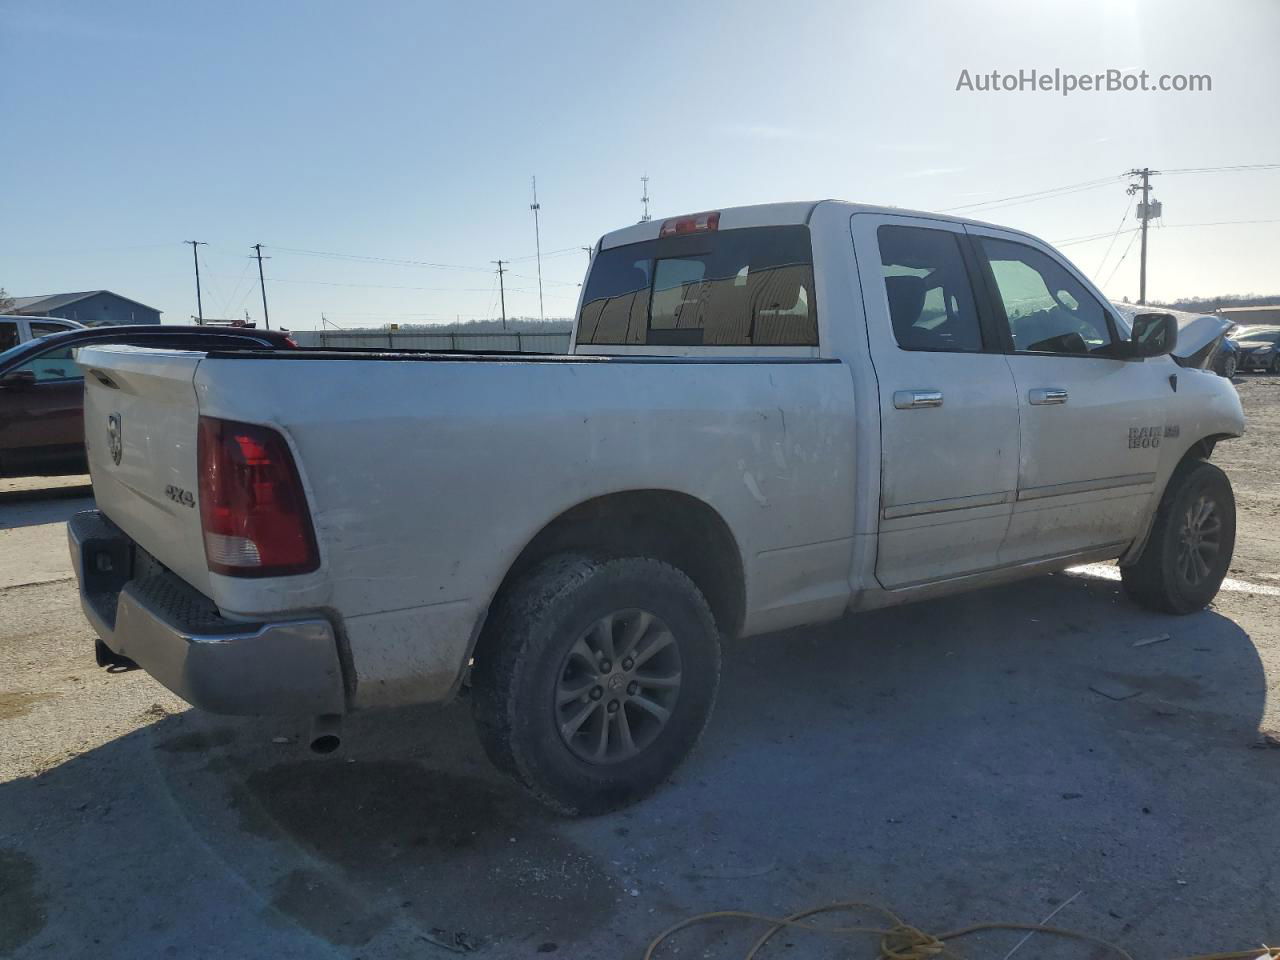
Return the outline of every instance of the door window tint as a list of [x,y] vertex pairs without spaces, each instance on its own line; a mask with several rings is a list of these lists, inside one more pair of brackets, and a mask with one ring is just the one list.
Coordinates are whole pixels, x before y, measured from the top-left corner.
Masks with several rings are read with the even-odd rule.
[[906,350],[977,352],[984,348],[975,300],[957,236],[951,232],[914,227],[881,226],[878,233],[885,289],[894,335],[900,347]]
[[578,342],[585,344],[672,344],[706,346],[816,346],[817,336],[811,245],[806,226],[780,226],[732,230],[646,241],[601,251],[592,266],[579,319]]
[[71,354],[73,347],[69,345],[41,353],[31,360],[15,369],[15,371],[29,371],[35,374],[36,382],[50,382],[82,379],[82,372],[72,358]]
[[17,345],[19,341],[19,336],[16,322],[11,321],[5,322],[0,320],[0,351],[7,350]]
[[1022,244],[982,237],[980,243],[988,259],[1007,318],[1015,350],[1021,352],[1082,355],[1107,354],[1113,340],[1105,309],[1061,264],[1041,252]]
[[33,339],[51,334],[64,332],[70,328],[64,325],[37,321],[30,321],[31,335]]

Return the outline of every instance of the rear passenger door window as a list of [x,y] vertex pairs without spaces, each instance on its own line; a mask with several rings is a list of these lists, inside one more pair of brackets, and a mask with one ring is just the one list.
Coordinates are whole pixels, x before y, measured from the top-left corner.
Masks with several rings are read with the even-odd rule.
[[1027,245],[988,237],[979,237],[979,244],[989,264],[999,302],[1003,307],[1015,352],[1083,356],[1110,356],[1114,337],[1108,311],[1064,266],[1045,254]]
[[953,232],[925,228],[885,225],[878,229],[882,273],[895,340],[901,349],[914,351],[981,352],[984,345],[977,307],[961,247],[961,238]]

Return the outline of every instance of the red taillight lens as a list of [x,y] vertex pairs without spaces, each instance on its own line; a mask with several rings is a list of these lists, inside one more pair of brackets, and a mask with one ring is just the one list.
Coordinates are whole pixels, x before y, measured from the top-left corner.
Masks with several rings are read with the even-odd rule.
[[320,562],[307,502],[293,458],[282,436],[272,428],[200,416],[197,447],[201,520],[208,568],[214,572],[232,576],[257,577],[299,574],[315,570]]
[[716,211],[711,211],[665,220],[662,225],[659,236],[664,237],[692,233],[717,231],[720,217],[720,213]]

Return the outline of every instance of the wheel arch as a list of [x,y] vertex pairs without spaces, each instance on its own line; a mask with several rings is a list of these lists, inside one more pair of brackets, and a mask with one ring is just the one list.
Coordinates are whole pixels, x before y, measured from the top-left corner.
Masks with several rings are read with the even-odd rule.
[[1121,566],[1131,565],[1137,561],[1150,538],[1160,503],[1163,499],[1169,484],[1186,463],[1197,460],[1209,461],[1217,443],[1224,440],[1237,438],[1238,434],[1219,432],[1206,435],[1190,443],[1174,465],[1160,490],[1158,497],[1154,498],[1141,536],[1134,540],[1119,561]]
[[684,572],[706,597],[721,635],[729,639],[741,632],[746,610],[745,569],[739,545],[726,521],[711,505],[692,495],[665,489],[638,489],[607,494],[586,500],[560,513],[534,535],[515,558],[489,602],[489,613],[525,572],[550,555],[576,551],[595,556],[648,556],[665,562]]

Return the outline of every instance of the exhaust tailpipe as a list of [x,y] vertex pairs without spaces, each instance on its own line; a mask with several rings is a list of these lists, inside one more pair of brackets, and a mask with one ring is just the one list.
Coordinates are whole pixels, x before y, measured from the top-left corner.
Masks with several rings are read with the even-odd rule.
[[315,717],[312,722],[309,743],[311,751],[318,754],[330,754],[337,750],[341,744],[342,716],[338,714],[328,714]]

